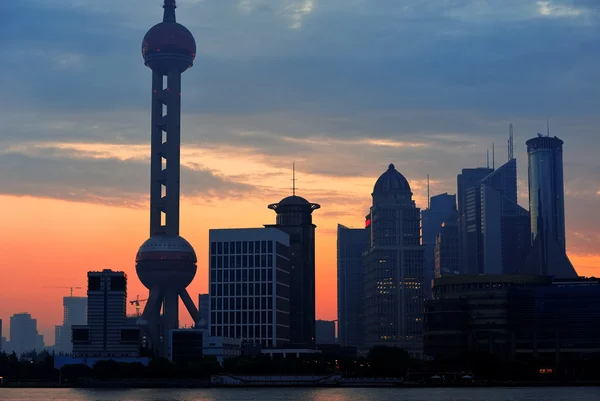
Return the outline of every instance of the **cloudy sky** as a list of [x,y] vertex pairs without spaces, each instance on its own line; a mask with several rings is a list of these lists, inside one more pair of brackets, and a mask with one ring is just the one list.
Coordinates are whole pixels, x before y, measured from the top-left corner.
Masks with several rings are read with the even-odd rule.
[[[409,180],[419,207],[426,206],[426,174],[432,176],[432,193],[456,192],[456,176],[462,168],[484,166],[487,149],[496,143],[496,165],[505,161],[509,121],[515,126],[515,148],[519,166],[520,201],[527,207],[525,140],[544,130],[549,116],[551,134],[564,139],[568,252],[580,274],[599,273],[600,207],[600,134],[600,1],[586,0],[178,0],[178,18],[196,37],[198,49],[195,66],[184,74],[182,134],[182,233],[198,250],[200,270],[190,290],[193,295],[207,288],[206,256],[208,228],[260,226],[274,221],[275,215],[265,206],[290,193],[292,160],[297,162],[299,194],[323,205],[315,214],[317,228],[317,313],[320,318],[335,319],[335,231],[337,223],[361,227],[369,204],[372,185],[391,161]],[[83,286],[87,270],[116,269],[129,273],[129,298],[146,293],[135,277],[134,254],[148,234],[149,136],[150,72],[143,64],[140,52],[142,35],[162,17],[161,0],[24,0],[7,2],[1,6],[0,49],[4,61],[0,67],[0,207],[4,212],[0,267],[0,319],[25,310],[37,317],[50,345],[53,341],[53,325],[61,322],[61,298],[69,290],[45,286]]]

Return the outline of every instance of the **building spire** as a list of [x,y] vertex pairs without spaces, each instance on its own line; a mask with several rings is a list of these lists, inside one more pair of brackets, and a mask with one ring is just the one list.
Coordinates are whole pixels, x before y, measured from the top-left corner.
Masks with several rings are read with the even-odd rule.
[[549,123],[549,119],[547,116],[547,137],[550,137],[550,130]]
[[296,190],[296,185],[295,168],[295,162],[293,162],[293,179],[292,177],[293,184],[293,188],[292,186],[293,192],[293,196],[295,196]]
[[176,5],[176,0],[164,0],[164,6],[163,4],[164,11],[163,22],[176,22],[176,17],[175,13]]

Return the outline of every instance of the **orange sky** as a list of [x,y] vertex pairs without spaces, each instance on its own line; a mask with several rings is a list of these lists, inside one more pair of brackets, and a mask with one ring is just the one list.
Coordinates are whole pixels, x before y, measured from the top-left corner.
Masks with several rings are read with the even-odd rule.
[[[145,196],[141,196],[139,206],[109,206],[99,203],[83,203],[31,197],[0,196],[0,208],[5,211],[3,222],[3,239],[0,243],[2,279],[0,283],[0,316],[7,323],[12,313],[29,312],[36,318],[48,345],[53,343],[53,326],[62,322],[62,297],[68,294],[68,289],[48,288],[44,286],[80,286],[85,288],[87,271],[108,268],[125,271],[128,276],[128,297],[133,300],[138,294],[144,298],[148,291],[139,283],[135,273],[134,260],[138,246],[148,237],[148,214]],[[251,194],[234,199],[183,198],[181,234],[197,249],[199,270],[195,280],[188,289],[193,298],[207,289],[207,238],[209,228],[244,227],[258,227],[275,221],[275,213],[266,207],[268,203],[276,202],[289,193],[290,178],[289,171],[269,166],[262,157],[250,155],[239,149],[234,152],[228,149],[205,151],[190,147],[183,152],[183,164],[191,166],[200,159],[225,177],[237,175],[242,166],[246,178],[236,176],[237,180],[252,182],[258,189]],[[315,212],[314,221],[317,226],[317,317],[323,319],[336,319],[336,228],[338,223],[359,227],[369,206],[371,189],[377,177],[337,179],[316,175],[303,175],[299,172],[300,194],[312,201],[322,203],[322,209]],[[82,157],[133,159],[146,159],[147,147],[73,144],[41,144],[47,148],[57,147],[76,149]],[[591,275],[594,267],[600,266],[599,255],[571,254],[571,258],[580,274]],[[424,182],[410,180],[418,206],[424,205]],[[76,290],[74,295],[85,295],[85,290]],[[187,317],[182,317],[182,324],[191,323]],[[182,193],[186,194],[186,184],[182,181]]]

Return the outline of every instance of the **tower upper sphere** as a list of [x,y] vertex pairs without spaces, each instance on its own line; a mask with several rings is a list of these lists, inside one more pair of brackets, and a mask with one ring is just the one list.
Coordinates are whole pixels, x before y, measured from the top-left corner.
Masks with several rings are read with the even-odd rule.
[[195,58],[196,52],[196,43],[194,38],[190,31],[184,26],[176,22],[175,9],[176,7],[175,0],[164,0],[164,11],[163,22],[159,23],[151,28],[146,34],[142,43],[142,53],[146,65],[152,69],[156,69],[166,73],[170,66],[177,68],[182,72],[191,67]]

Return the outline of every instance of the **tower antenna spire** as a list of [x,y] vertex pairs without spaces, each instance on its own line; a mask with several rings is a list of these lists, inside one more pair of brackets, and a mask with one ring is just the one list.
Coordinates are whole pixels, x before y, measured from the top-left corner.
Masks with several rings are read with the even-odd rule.
[[510,161],[514,159],[514,144],[513,129],[513,125],[511,122],[509,125],[509,131],[508,150],[508,161]]
[[496,144],[492,143],[492,169],[496,170],[495,169],[495,145]]
[[490,168],[489,153],[489,149],[486,149],[486,154],[487,166],[488,170]]
[[295,162],[293,162],[293,179],[292,177],[293,184],[292,191],[293,189],[293,194],[295,197],[296,191],[296,184],[295,167]]
[[177,8],[176,4],[176,0],[164,0],[164,4],[163,7],[164,9],[163,22],[176,22],[175,8],[176,9]]
[[547,116],[547,136],[550,137],[550,130],[549,123],[549,119]]

